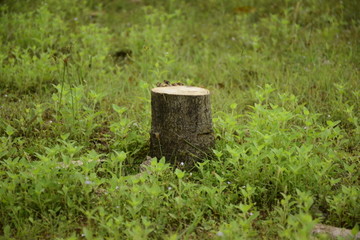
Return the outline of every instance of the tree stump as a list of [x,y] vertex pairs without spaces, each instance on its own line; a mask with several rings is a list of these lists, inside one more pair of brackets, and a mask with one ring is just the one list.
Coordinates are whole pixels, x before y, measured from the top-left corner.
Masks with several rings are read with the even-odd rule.
[[195,163],[204,159],[212,152],[211,150],[214,146],[214,138],[212,124],[210,98],[210,92],[204,88],[185,86],[170,86],[168,87],[161,87],[153,88],[151,94],[152,118],[152,124],[150,142],[150,153],[152,157],[160,158],[165,157],[167,162],[187,168],[194,166]]

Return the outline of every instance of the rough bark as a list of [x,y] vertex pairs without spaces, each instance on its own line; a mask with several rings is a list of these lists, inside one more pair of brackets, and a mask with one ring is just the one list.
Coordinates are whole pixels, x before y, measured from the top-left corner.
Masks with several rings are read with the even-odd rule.
[[214,145],[214,139],[212,125],[210,98],[210,92],[203,88],[183,86],[173,86],[169,87],[160,87],[152,89],[151,103],[152,109],[152,124],[150,142],[150,153],[152,157],[160,158],[165,157],[168,162],[185,167],[191,167],[198,161],[202,160],[207,157]]

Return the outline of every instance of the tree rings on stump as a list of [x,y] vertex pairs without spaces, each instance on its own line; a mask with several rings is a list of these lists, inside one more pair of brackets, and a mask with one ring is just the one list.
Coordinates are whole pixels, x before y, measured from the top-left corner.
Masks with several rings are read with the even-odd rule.
[[150,142],[150,153],[152,157],[160,158],[165,157],[168,162],[185,167],[191,167],[198,161],[200,161],[207,157],[214,145],[214,138],[212,124],[210,98],[210,92],[206,89],[197,87],[183,86],[170,86],[168,87],[161,87],[153,88],[151,94],[152,118],[152,122]]

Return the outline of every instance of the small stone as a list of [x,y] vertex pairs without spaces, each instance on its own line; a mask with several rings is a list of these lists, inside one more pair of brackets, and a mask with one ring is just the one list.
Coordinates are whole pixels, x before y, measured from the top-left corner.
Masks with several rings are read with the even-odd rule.
[[224,233],[220,231],[216,233],[217,236],[222,237],[224,236]]

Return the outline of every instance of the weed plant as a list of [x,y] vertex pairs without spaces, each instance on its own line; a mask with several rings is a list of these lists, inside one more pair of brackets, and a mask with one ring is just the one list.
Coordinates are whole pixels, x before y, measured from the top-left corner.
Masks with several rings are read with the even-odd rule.
[[[311,232],[316,223],[322,223],[358,231],[360,219],[360,154],[359,21],[360,4],[355,1],[322,1],[308,0],[250,1],[126,0],[122,1],[48,0],[16,1],[4,0],[0,5],[0,239],[317,239],[326,239],[326,236],[312,236]],[[163,79],[209,88],[212,94],[213,116],[216,144],[213,157],[202,161],[191,171],[171,166],[163,159],[153,159],[145,172],[139,175],[139,166],[149,153],[150,89]]]

